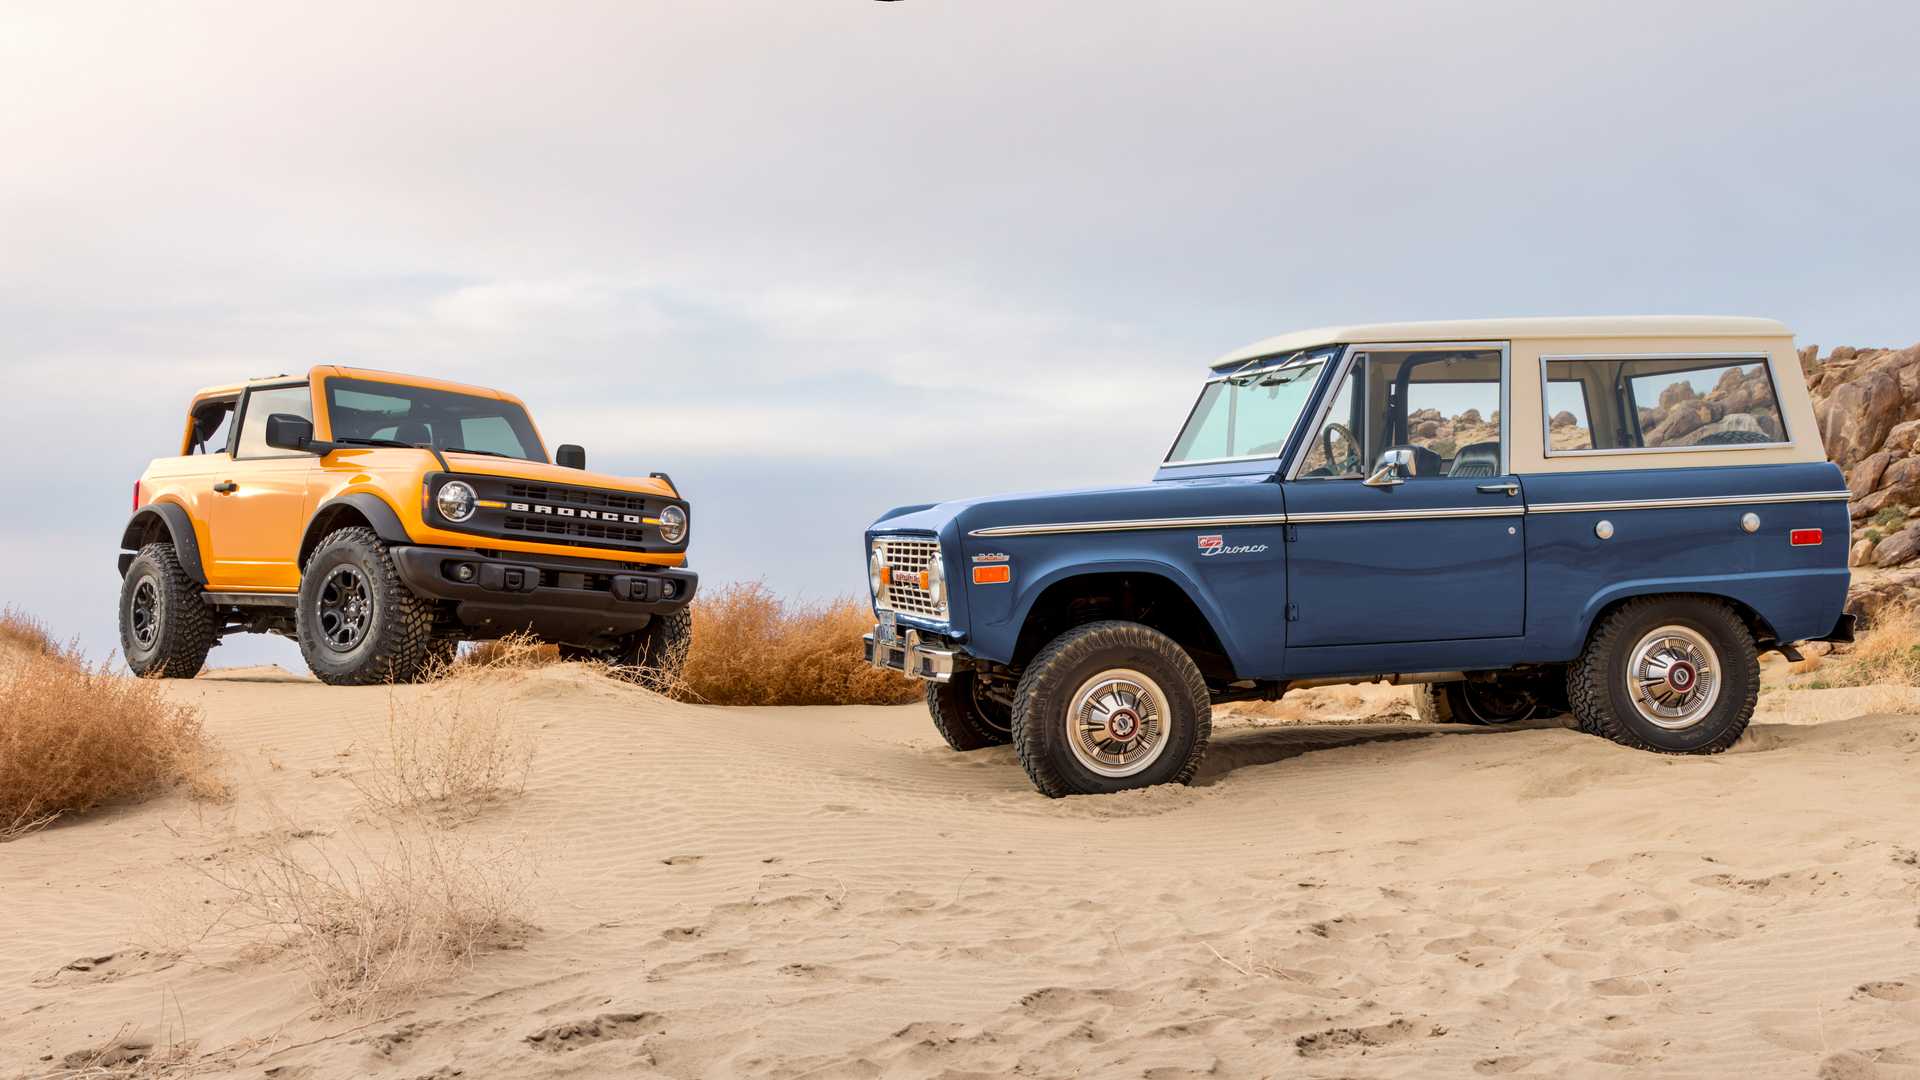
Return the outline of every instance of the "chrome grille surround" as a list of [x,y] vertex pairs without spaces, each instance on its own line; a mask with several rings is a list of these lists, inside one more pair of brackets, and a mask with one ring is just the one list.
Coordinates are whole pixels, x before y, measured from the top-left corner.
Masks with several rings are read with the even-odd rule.
[[895,579],[898,572],[916,576],[941,562],[940,541],[931,537],[882,536],[874,538],[873,547],[879,552],[881,564],[889,569],[875,598],[876,608],[891,609],[894,613],[944,621],[950,616],[946,601],[936,604],[928,592],[917,584]]

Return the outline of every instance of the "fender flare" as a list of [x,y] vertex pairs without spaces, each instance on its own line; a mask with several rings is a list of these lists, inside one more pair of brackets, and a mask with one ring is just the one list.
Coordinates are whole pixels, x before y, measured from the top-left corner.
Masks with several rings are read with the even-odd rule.
[[307,558],[325,535],[333,530],[333,522],[343,510],[352,510],[367,521],[380,539],[389,543],[407,544],[413,543],[396,511],[383,498],[368,492],[353,492],[330,499],[318,507],[310,518],[299,548],[298,564],[304,567]]
[[[205,586],[207,580],[195,531],[190,517],[182,507],[170,502],[156,502],[140,509],[133,514],[125,527],[120,545],[124,552],[137,552],[152,524],[156,521],[166,530],[175,549],[176,557],[191,580],[196,584]],[[130,554],[123,554],[119,557],[119,570],[123,579],[134,557]]]

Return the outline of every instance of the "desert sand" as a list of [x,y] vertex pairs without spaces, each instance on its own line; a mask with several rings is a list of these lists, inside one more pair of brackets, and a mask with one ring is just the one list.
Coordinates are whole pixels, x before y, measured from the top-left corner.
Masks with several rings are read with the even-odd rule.
[[0,849],[0,1076],[44,1074],[118,1043],[191,1044],[195,1075],[250,1077],[845,1076],[1562,1076],[1920,1077],[1920,716],[1920,691],[1774,689],[1736,751],[1704,760],[1647,756],[1543,722],[1518,731],[1422,726],[1404,714],[1405,691],[1328,689],[1222,720],[1195,786],[1054,802],[1035,795],[1008,749],[951,754],[917,708],[724,709],[677,704],[570,665],[502,676],[483,686],[539,740],[526,793],[456,828],[477,843],[513,844],[532,864],[530,930],[423,995],[372,1016],[324,1013],[286,957],[178,938],[215,868],[277,829],[336,846],[379,833],[354,784],[396,696],[447,694],[447,686],[336,690],[271,669],[214,673],[168,691],[203,707],[235,788],[231,803],[211,806],[176,795],[68,821]]

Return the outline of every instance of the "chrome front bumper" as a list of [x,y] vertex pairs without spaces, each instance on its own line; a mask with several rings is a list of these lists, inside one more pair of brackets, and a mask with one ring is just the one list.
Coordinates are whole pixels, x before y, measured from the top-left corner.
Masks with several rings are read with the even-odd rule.
[[956,650],[925,645],[918,630],[907,628],[899,639],[886,642],[879,641],[879,628],[876,624],[875,630],[863,636],[866,660],[871,666],[902,673],[910,677],[937,683],[949,683],[955,672],[966,670],[966,661]]

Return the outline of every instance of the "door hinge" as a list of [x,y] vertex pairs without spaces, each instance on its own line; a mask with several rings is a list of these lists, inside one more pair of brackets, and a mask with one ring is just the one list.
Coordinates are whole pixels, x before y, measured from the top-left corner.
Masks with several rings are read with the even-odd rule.
[[1285,606],[1285,619],[1289,622],[1299,621],[1299,608],[1297,603],[1290,603]]
[[1290,543],[1297,542],[1297,526],[1290,524],[1284,528],[1284,538],[1285,542]]

